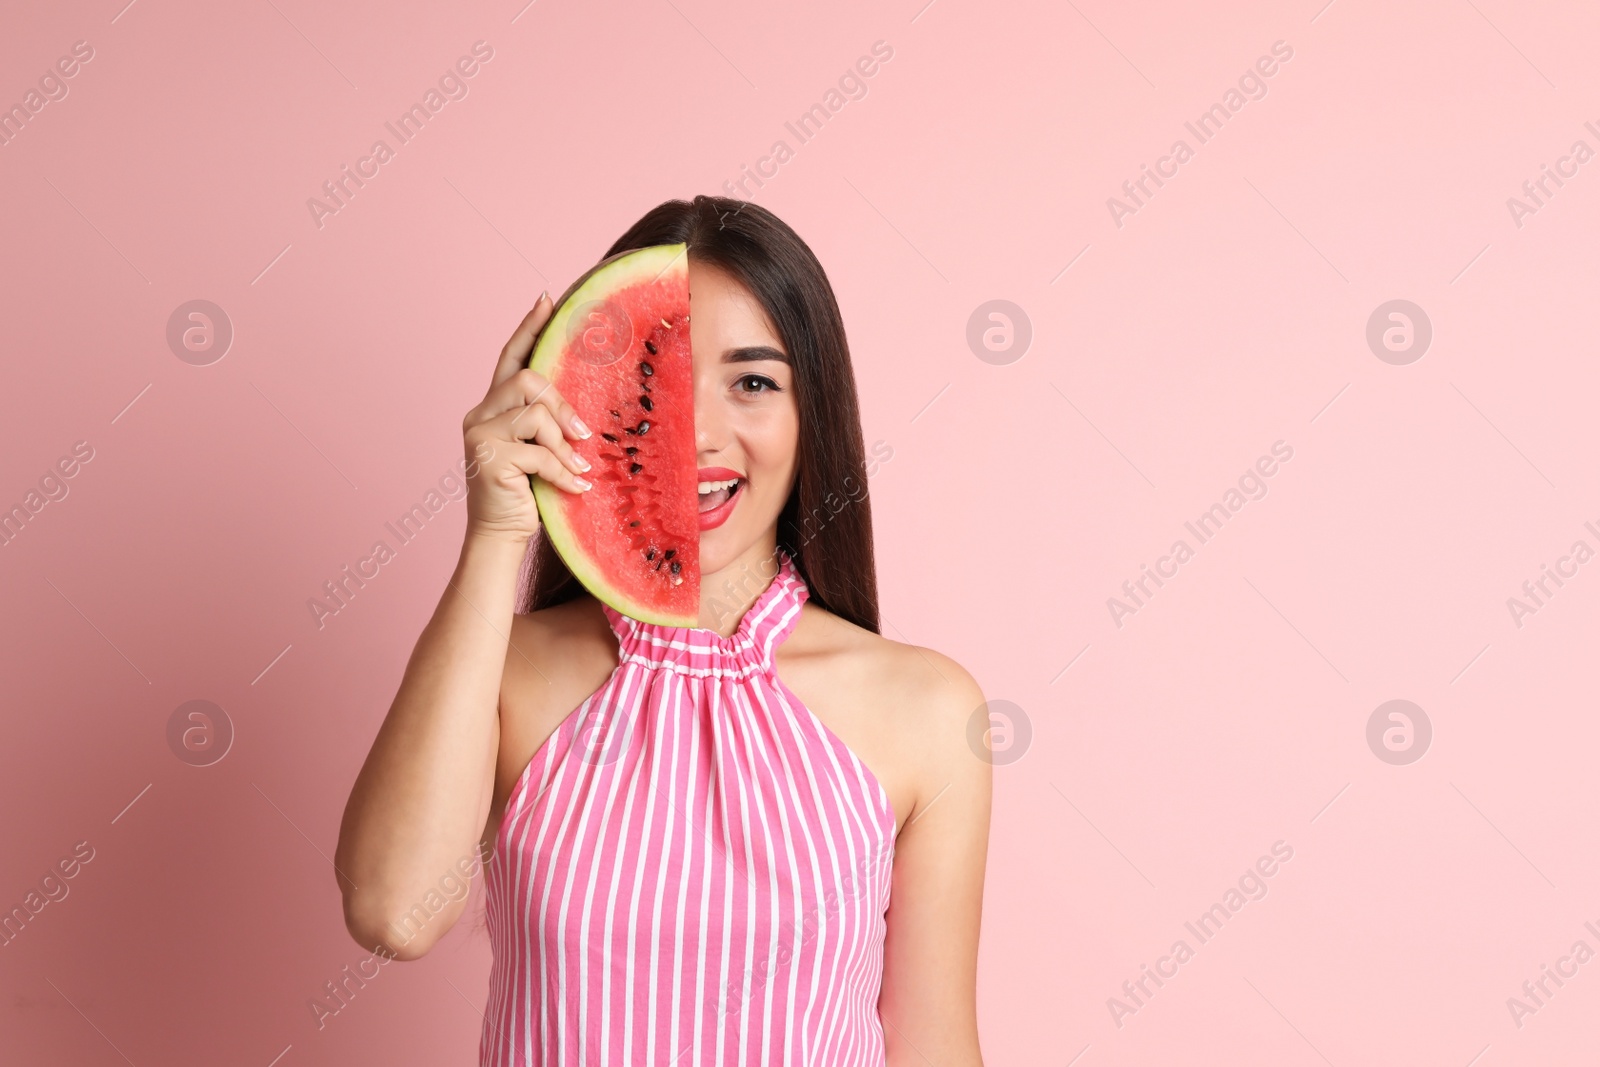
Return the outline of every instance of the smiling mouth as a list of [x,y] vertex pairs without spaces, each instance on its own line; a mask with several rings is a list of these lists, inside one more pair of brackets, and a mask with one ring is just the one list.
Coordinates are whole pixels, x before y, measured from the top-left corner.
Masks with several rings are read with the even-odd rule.
[[702,481],[698,483],[698,511],[703,514],[718,508],[732,499],[742,487],[744,480],[737,478],[720,480]]

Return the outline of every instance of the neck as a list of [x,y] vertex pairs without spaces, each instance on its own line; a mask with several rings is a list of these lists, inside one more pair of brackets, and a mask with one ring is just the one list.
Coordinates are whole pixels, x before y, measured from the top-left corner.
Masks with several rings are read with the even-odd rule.
[[712,630],[722,637],[731,636],[737,629],[745,613],[767,588],[781,566],[781,557],[776,546],[776,529],[742,552],[726,565],[714,572],[703,572],[701,576],[699,627]]

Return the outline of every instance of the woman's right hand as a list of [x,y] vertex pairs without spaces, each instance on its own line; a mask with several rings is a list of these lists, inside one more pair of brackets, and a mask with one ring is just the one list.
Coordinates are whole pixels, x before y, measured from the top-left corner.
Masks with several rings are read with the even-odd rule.
[[541,296],[503,348],[490,386],[483,401],[465,415],[463,428],[468,478],[468,532],[526,541],[539,529],[539,517],[528,477],[531,473],[567,492],[580,493],[592,487],[581,475],[591,466],[568,442],[587,439],[592,434],[547,379],[525,367],[537,336],[553,312],[553,302],[546,292]]

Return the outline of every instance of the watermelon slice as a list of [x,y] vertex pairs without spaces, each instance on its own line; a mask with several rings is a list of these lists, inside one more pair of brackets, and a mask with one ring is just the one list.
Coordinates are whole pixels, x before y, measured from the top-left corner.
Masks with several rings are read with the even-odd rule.
[[699,596],[697,471],[691,375],[687,246],[681,243],[634,250],[606,259],[577,282],[559,302],[530,355],[529,367],[549,379],[594,434],[574,446],[593,466],[584,476],[595,488],[580,494],[569,493],[532,476],[533,490],[546,533],[559,556],[590,593],[625,616],[657,625],[691,628],[699,624]]

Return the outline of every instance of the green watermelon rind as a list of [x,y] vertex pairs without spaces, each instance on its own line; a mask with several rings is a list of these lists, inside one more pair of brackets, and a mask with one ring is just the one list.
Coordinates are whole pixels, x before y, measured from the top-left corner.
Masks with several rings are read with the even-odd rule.
[[[563,296],[534,346],[528,367],[549,379],[562,354],[571,317],[578,308],[614,290],[636,283],[653,281],[672,269],[688,248],[684,243],[646,247],[619,254],[595,267]],[[634,599],[608,581],[600,564],[584,553],[565,514],[565,502],[573,495],[535,475],[529,477],[544,529],[558,555],[584,587],[596,598],[622,614],[642,622],[670,627],[691,628],[698,625],[698,616],[683,616],[662,612]],[[687,270],[687,262],[680,269]]]

